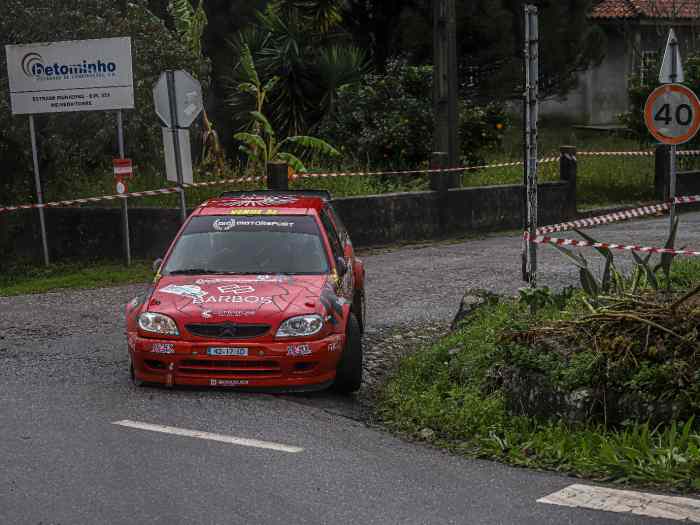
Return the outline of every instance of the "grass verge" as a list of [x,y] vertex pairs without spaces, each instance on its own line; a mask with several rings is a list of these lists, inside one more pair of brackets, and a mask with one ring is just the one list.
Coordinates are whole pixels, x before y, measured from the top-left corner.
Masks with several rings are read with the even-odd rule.
[[[508,411],[504,390],[500,385],[499,371],[505,364],[505,354],[500,346],[503,333],[523,330],[543,321],[550,321],[577,313],[551,307],[540,310],[535,317],[530,316],[525,305],[514,299],[479,309],[462,328],[423,350],[404,359],[381,393],[377,409],[378,416],[392,430],[469,456],[493,459],[514,465],[558,471],[593,479],[691,492],[700,490],[700,427],[692,420],[653,426],[644,421],[629,421],[615,428],[593,423],[568,424],[558,420],[511,415]],[[700,280],[700,263],[693,261],[676,262],[674,282],[681,289]]]
[[83,262],[58,262],[49,267],[25,265],[19,263],[5,269],[0,275],[0,296],[10,296],[40,293],[62,289],[98,288],[133,283],[146,283],[152,278],[153,274],[150,262],[142,261],[134,261],[129,268],[111,261],[85,261]]

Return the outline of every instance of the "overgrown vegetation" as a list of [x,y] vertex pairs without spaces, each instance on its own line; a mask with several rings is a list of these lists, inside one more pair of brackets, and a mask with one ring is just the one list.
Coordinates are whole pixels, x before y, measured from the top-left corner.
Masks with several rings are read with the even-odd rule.
[[[660,273],[658,291],[649,286],[647,270],[639,267],[638,293],[631,293],[636,276],[625,277],[624,290],[609,296],[597,295],[595,299],[581,290],[566,290],[555,295],[545,290],[524,294],[520,300],[506,300],[479,309],[458,330],[429,348],[406,359],[385,389],[377,413],[391,428],[470,455],[493,458],[519,465],[551,469],[599,479],[661,486],[682,490],[700,490],[700,427],[694,417],[700,405],[700,340],[697,328],[700,319],[700,300],[696,286],[700,281],[700,262],[687,260],[676,262],[669,279]],[[531,302],[537,301],[537,313],[530,314]],[[668,293],[667,284],[680,292]]]

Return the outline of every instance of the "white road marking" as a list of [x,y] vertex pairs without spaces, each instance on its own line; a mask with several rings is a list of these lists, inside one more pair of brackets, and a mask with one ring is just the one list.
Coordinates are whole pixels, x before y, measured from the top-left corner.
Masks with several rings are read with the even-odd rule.
[[266,449],[291,453],[298,453],[303,451],[303,448],[282,444],[219,434],[154,424],[144,423],[128,420],[112,422],[113,424],[125,427],[169,434],[180,436],[202,439],[243,446]]
[[700,500],[682,497],[675,497],[625,490],[621,490],[578,484],[573,484],[559,491],[537,500],[538,502],[557,505],[586,508],[612,512],[625,513],[674,520],[700,523]]

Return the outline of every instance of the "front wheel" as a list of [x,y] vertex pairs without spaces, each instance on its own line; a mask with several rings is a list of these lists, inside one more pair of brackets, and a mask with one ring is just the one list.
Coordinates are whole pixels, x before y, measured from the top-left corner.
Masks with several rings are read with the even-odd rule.
[[344,349],[337,367],[336,377],[334,385],[335,390],[342,393],[351,393],[356,391],[360,388],[362,381],[362,365],[363,357],[361,333],[360,327],[357,319],[354,314],[350,314],[346,330],[346,341]]

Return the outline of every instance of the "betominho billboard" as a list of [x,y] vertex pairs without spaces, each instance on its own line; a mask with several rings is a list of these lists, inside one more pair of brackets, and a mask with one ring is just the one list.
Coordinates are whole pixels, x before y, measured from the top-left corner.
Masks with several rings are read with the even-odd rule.
[[7,64],[12,114],[29,114],[81,111],[132,109],[134,104],[131,41],[129,37],[6,46]]

